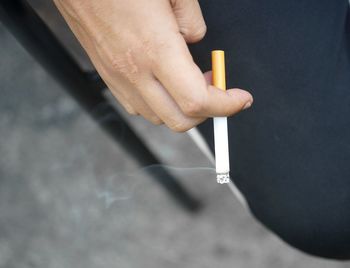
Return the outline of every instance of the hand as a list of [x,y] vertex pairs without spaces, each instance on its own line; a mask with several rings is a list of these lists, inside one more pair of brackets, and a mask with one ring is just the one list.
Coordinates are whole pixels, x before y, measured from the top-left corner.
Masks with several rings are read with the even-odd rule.
[[133,115],[140,115],[154,124],[160,124],[164,123],[172,130],[182,132],[192,128],[203,121],[208,117],[232,115],[251,105],[254,100],[248,92],[238,89],[231,89],[224,92],[210,85],[211,79],[211,73],[202,74],[199,68],[194,62],[186,44],[200,41],[206,33],[206,26],[197,0],[58,0],[53,0],[92,61],[96,69],[113,94],[127,111]]

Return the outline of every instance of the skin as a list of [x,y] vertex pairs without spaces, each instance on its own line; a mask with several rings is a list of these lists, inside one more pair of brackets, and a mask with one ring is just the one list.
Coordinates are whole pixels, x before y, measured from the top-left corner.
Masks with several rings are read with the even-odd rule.
[[229,116],[251,106],[253,99],[249,92],[239,89],[230,89],[224,92],[211,85],[211,71],[204,74],[194,62],[186,44],[200,41],[206,33],[206,26],[197,0],[54,0],[57,7],[89,56],[96,69],[113,94],[130,115],[142,115],[147,120],[157,125],[162,124],[177,132],[182,132],[188,130],[197,125],[209,117],[220,116]]

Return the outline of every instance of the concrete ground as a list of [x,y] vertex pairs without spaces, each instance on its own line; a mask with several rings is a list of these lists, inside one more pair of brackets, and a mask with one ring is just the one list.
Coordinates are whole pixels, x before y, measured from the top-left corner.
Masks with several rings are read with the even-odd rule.
[[[192,142],[186,134],[175,134],[162,127],[155,127],[137,118],[127,118],[164,161],[168,169],[178,176],[185,185],[204,202],[205,206],[199,213],[191,215],[179,208],[144,172],[145,168],[157,169],[157,167],[140,167],[94,123],[22,48],[10,34],[0,25],[0,242],[0,267],[21,268],[114,267],[118,268],[145,267],[165,268],[180,267],[238,267],[282,268],[292,267],[323,268],[350,267],[350,262],[327,261],[305,255],[288,246],[260,225],[239,203],[227,188],[216,184],[211,165]],[[78,57],[84,54],[77,52]]]

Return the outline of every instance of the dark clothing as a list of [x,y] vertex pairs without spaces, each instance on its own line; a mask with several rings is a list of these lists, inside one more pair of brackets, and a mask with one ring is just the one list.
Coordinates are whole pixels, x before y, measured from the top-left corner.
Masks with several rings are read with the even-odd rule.
[[[266,1],[252,0],[201,0],[200,4],[208,27],[207,35],[203,41],[190,47],[194,59],[204,72],[211,69],[210,51],[214,49],[222,49],[226,51],[227,87],[238,87],[249,90],[254,97],[254,103],[251,109],[229,119],[231,168],[231,175],[235,183],[245,196],[255,217],[289,244],[307,253],[330,258],[350,259],[350,20],[348,0],[307,0],[302,1],[270,0]],[[213,149],[212,120],[209,120],[199,128]]]

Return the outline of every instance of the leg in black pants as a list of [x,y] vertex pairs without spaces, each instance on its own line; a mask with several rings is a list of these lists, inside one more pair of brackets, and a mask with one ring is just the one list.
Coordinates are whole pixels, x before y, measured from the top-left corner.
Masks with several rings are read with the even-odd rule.
[[[291,245],[308,253],[329,258],[350,259],[350,20],[348,0],[306,0],[302,1],[270,0],[266,1],[252,0],[200,0],[201,5],[208,27],[207,37],[200,43],[190,46],[193,57],[203,71],[210,70],[210,50],[223,48],[226,52],[228,87],[238,87],[252,91],[255,101],[252,108],[229,120],[232,179],[245,196],[253,213],[257,219]],[[209,120],[199,127],[212,148],[212,122]]]

